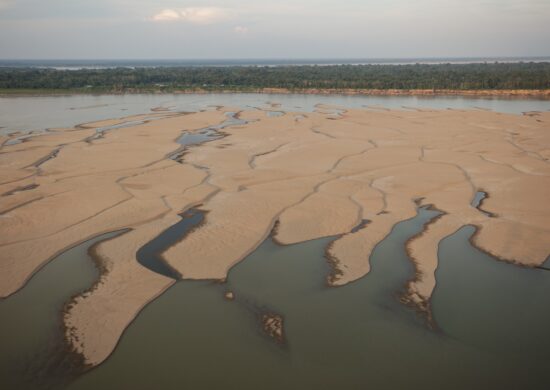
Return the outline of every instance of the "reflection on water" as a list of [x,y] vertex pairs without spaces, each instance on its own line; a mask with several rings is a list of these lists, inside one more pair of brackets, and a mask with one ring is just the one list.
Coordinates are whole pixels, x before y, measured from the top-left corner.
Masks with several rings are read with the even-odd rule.
[[[324,249],[331,239],[323,239],[290,246],[278,246],[268,239],[252,254],[231,270],[226,284],[191,281],[177,283],[141,313],[125,334],[114,354],[101,366],[84,375],[71,385],[71,389],[117,388],[210,389],[302,389],[325,388],[361,389],[479,389],[548,389],[548,339],[537,346],[536,340],[546,336],[550,320],[543,303],[549,292],[549,275],[543,271],[521,270],[509,265],[498,263],[470,247],[467,239],[472,232],[465,228],[443,242],[441,252],[443,260],[438,272],[438,285],[433,304],[441,332],[430,332],[414,311],[400,304],[396,297],[414,271],[404,249],[407,239],[421,230],[423,225],[438,213],[422,208],[417,218],[396,225],[389,237],[377,246],[371,259],[372,270],[368,276],[350,285],[338,288],[326,288],[325,281],[329,268],[324,257]],[[286,345],[282,348],[260,331],[258,315],[265,310],[284,315]],[[226,290],[234,291],[235,301],[226,301],[223,296]]]

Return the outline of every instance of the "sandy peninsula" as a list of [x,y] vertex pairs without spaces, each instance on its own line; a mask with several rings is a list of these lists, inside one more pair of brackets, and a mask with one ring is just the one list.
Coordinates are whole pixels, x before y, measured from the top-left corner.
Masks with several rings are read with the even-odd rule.
[[[90,123],[69,129],[56,129],[16,144],[14,136],[0,138],[0,297],[8,297],[22,287],[39,268],[67,248],[102,233],[125,229],[130,231],[95,247],[94,252],[104,271],[97,284],[67,304],[64,315],[67,343],[91,365],[98,365],[110,355],[127,326],[144,306],[177,281],[144,268],[136,260],[137,250],[179,221],[181,212],[197,206],[207,212],[204,223],[161,255],[185,279],[225,279],[230,269],[250,253],[273,231],[275,240],[284,245],[330,236],[338,236],[325,250],[335,270],[327,279],[330,286],[341,286],[361,278],[370,271],[369,256],[376,245],[388,235],[395,224],[415,216],[419,205],[428,205],[441,211],[441,215],[426,225],[424,231],[406,244],[417,275],[407,286],[407,300],[426,312],[436,283],[434,274],[438,263],[438,243],[467,224],[478,227],[472,244],[498,259],[529,267],[540,266],[550,253],[550,112],[510,115],[481,110],[389,110],[378,108],[348,110],[344,107],[318,106],[316,112],[287,112],[280,116],[268,115],[266,110],[239,111],[238,117],[248,122],[223,128],[223,136],[198,146],[183,148],[176,141],[183,132],[198,133],[201,129],[222,123],[229,108],[193,113],[154,112],[134,117]],[[478,191],[488,194],[480,208],[471,204]],[[98,134],[95,129],[112,126],[112,130]]]

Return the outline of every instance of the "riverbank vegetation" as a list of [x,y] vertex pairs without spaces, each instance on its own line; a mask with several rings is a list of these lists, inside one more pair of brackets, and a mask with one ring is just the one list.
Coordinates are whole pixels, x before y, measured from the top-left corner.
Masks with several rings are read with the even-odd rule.
[[550,62],[540,63],[524,63],[437,64],[385,65],[282,66],[164,67],[155,67],[60,70],[49,68],[0,68],[0,89],[1,93],[42,91],[57,92],[166,92],[199,90],[214,91],[228,90],[235,91],[251,91],[266,88],[277,88],[291,90],[319,89],[358,90],[537,90],[550,89]]

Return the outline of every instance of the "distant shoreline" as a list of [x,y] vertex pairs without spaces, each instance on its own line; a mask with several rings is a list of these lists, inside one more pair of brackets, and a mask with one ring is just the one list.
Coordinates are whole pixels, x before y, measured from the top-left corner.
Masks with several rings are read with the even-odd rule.
[[526,62],[550,62],[550,56],[498,56],[496,57],[422,57],[362,58],[272,58],[206,59],[87,59],[0,59],[0,67],[31,68],[36,68],[64,70],[93,69],[111,69],[119,67],[187,67],[216,67],[239,66],[243,67],[266,66],[274,67],[295,66],[323,66],[346,65],[405,65],[424,64],[428,65],[449,64],[468,64],[499,63],[512,64]]
[[0,69],[0,94],[47,94],[156,93],[253,93],[369,95],[414,95],[428,96],[441,95],[543,97],[550,98],[550,62],[543,63],[489,64],[391,65],[371,65],[251,67],[194,67],[130,68],[66,70],[15,68]]
[[227,89],[208,89],[196,88],[194,89],[176,89],[172,90],[152,89],[129,89],[122,91],[94,91],[83,89],[56,90],[48,89],[24,89],[0,90],[0,97],[37,97],[83,95],[105,95],[158,94],[229,94],[233,93],[240,94],[274,94],[321,95],[347,95],[352,96],[356,95],[367,96],[418,96],[429,97],[442,96],[502,98],[550,99],[550,89],[530,89],[490,90],[486,89],[480,90],[431,89],[304,89],[273,88]]

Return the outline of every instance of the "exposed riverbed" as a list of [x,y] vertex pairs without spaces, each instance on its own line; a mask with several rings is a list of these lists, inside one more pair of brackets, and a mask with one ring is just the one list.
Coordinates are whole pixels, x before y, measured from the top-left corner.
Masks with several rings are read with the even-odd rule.
[[[418,216],[395,226],[390,236],[377,246],[371,259],[372,271],[368,276],[351,285],[340,288],[326,288],[325,279],[330,270],[324,257],[324,249],[330,238],[289,246],[278,246],[268,239],[252,254],[232,270],[225,284],[206,282],[179,282],[143,311],[129,328],[115,353],[103,364],[72,383],[71,389],[90,389],[110,386],[120,388],[147,389],[153,386],[168,389],[191,387],[195,389],[225,388],[232,389],[329,388],[359,389],[369,385],[374,388],[449,389],[479,388],[512,389],[529,383],[529,389],[543,389],[547,387],[549,348],[543,339],[550,324],[550,313],[544,303],[550,292],[550,276],[539,270],[525,270],[516,274],[512,266],[502,264],[472,248],[468,242],[469,228],[465,228],[443,242],[441,250],[442,262],[437,278],[445,281],[434,296],[434,314],[439,330],[429,330],[422,316],[398,302],[398,295],[407,280],[413,276],[413,268],[404,250],[406,240],[421,230],[422,226],[438,214],[433,211],[421,209]],[[284,317],[286,344],[280,346],[261,331],[260,313],[273,310]],[[235,301],[224,300],[223,293],[228,290],[234,293]],[[456,256],[460,253],[469,256],[467,261]],[[472,285],[470,276],[477,275]],[[530,284],[529,292],[522,289]]]
[[[370,259],[370,273],[343,287],[327,287],[327,276],[333,271],[326,257],[327,246],[341,235],[281,247],[271,236],[243,260],[230,268],[226,279],[215,281],[190,281],[170,266],[191,253],[183,240],[189,231],[203,222],[203,212],[190,212],[180,222],[176,215],[185,207],[173,206],[173,219],[137,245],[126,258],[132,271],[154,275],[139,265],[179,281],[124,324],[129,324],[112,355],[101,366],[87,370],[81,357],[71,352],[63,338],[62,312],[73,296],[89,289],[100,277],[87,249],[96,243],[113,237],[116,233],[99,236],[62,253],[38,271],[20,291],[0,301],[0,388],[49,388],[92,389],[100,388],[227,389],[389,388],[430,389],[547,389],[550,385],[550,344],[547,335],[550,324],[550,259],[538,268],[513,265],[493,258],[472,246],[473,225],[456,229],[440,243],[436,287],[429,303],[433,311],[431,327],[425,314],[400,302],[408,282],[415,278],[415,268],[405,249],[407,241],[421,232],[440,212],[422,206],[417,217],[398,223],[389,235],[376,246]],[[448,98],[228,94],[214,95],[173,95],[85,96],[46,98],[0,98],[0,131],[44,129],[146,112],[154,107],[181,112],[212,109],[220,103],[231,107],[228,111],[262,106],[268,120],[285,120],[291,111],[315,112],[345,120],[346,111],[336,107],[403,108],[413,117],[409,123],[414,126],[418,108],[480,108],[513,113],[550,109],[549,101]],[[148,182],[136,172],[118,181],[139,200],[152,198],[156,189],[196,175],[196,182],[161,196],[163,208],[178,195],[202,185],[225,185],[228,197],[255,189],[242,172],[234,177],[245,184],[238,186],[220,176],[217,181],[185,166],[187,157],[196,170],[207,172],[215,151],[226,149],[216,141],[202,146],[212,153],[201,160],[199,144],[222,137],[221,130],[238,134],[241,125],[252,124],[264,114],[250,111],[249,123],[233,112],[226,113],[218,107],[218,124],[174,128],[181,148],[171,154],[160,154],[159,165],[166,163],[164,155],[181,163],[169,169],[182,169],[181,174],[171,176],[162,169],[152,172]],[[500,213],[494,189],[481,186],[473,198],[459,197],[481,222],[495,221]],[[243,165],[234,165],[251,175],[266,171],[273,154],[289,149],[288,142],[274,143],[243,157]],[[389,173],[369,188],[381,188],[383,212],[360,218],[344,232],[369,234],[373,219],[396,212],[383,189],[397,173]],[[327,166],[327,176],[356,158],[370,157],[380,145],[370,140],[363,149],[353,150]],[[530,153],[539,165],[503,164],[516,173],[544,176],[546,162],[541,155]],[[29,196],[50,184],[45,181],[17,186],[1,194],[6,202],[21,195]],[[197,247],[220,246],[222,260],[236,241],[224,240],[222,228]],[[313,134],[329,142],[347,134],[344,127],[332,129],[333,122]],[[93,138],[108,130],[105,141],[142,121],[97,128]],[[60,160],[56,151],[33,163],[38,171]],[[271,202],[255,209],[252,196],[239,207],[255,217]],[[183,244],[181,251],[165,263],[161,254],[174,244]],[[481,185],[457,169],[455,173],[466,181],[464,194]],[[333,151],[329,146],[305,159],[286,159],[298,165]],[[422,167],[427,168],[433,150],[420,145]],[[258,231],[253,219],[235,224],[243,231]],[[505,139],[523,157],[530,155],[514,143],[514,128]],[[224,155],[213,169],[223,173],[231,159]],[[320,188],[342,177],[319,182],[309,196],[315,200]],[[226,224],[212,224],[230,229],[240,216],[235,212]],[[184,271],[189,263],[201,265],[199,256],[179,265]],[[318,212],[330,214],[330,203],[323,203]],[[141,215],[141,208],[121,215]],[[108,259],[115,265],[122,259],[118,255]],[[483,162],[496,165],[499,155]],[[121,284],[116,280],[111,285],[116,293]],[[233,204],[221,205],[211,215]],[[113,308],[126,302],[113,300]],[[280,190],[277,185],[264,192]],[[402,151],[389,158],[400,158]],[[340,271],[348,272],[344,262]],[[207,195],[217,187],[204,190]]]

